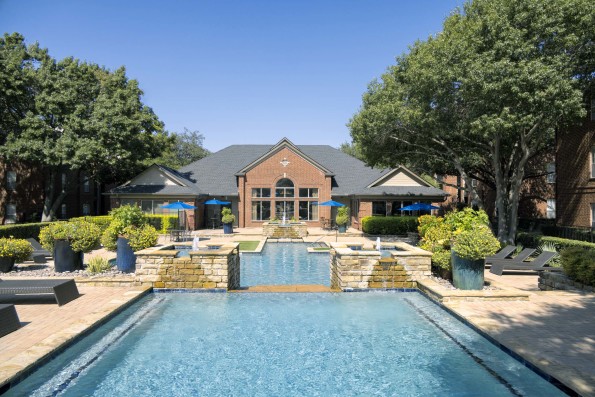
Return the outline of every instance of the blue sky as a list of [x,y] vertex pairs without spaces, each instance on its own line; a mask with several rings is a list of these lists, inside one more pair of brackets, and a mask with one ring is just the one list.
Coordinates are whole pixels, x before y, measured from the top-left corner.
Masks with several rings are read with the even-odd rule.
[[231,144],[256,143],[275,143],[285,136],[298,144],[326,144],[336,147],[350,138],[346,124],[360,106],[361,97],[370,81],[379,75],[416,40],[440,32],[443,21],[455,7],[464,4],[461,0],[375,1],[256,1],[123,1],[119,0],[85,1],[6,1],[0,1],[0,27],[3,32],[20,32],[29,43],[37,41],[56,58],[71,56],[113,69],[124,65],[130,78],[137,79],[145,94],[142,100],[156,112],[169,131],[198,130],[205,136],[205,146],[213,152]]

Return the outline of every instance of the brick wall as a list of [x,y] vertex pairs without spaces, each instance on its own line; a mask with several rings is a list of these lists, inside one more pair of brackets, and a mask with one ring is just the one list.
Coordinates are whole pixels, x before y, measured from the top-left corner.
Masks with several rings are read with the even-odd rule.
[[[294,201],[294,208],[297,218],[299,201],[307,199],[298,198],[299,188],[318,188],[319,197],[313,201],[323,202],[331,199],[331,178],[326,176],[324,172],[288,148],[283,148],[267,158],[239,178],[239,227],[261,227],[264,221],[252,221],[251,211],[252,205],[252,188],[271,188],[271,198],[259,198],[254,200],[271,201],[271,215],[280,218],[283,214],[274,214],[275,190],[276,183],[281,179],[288,178],[294,183],[295,198],[278,198],[282,201]],[[330,217],[330,207],[319,206],[319,217]],[[320,221],[308,221],[308,226],[320,226]],[[285,160],[289,163],[285,167],[280,163]]]
[[[6,223],[5,215],[7,204],[13,204],[16,206],[17,218],[17,222],[36,221],[41,220],[38,216],[41,212],[43,208],[43,193],[44,180],[43,173],[39,168],[23,163],[12,162],[8,164],[0,162],[0,224]],[[16,184],[15,189],[7,189],[7,177],[8,171],[14,171],[16,174]]]
[[591,227],[591,203],[595,203],[595,179],[592,179],[590,173],[591,149],[595,143],[595,121],[586,120],[579,126],[557,134],[557,156],[556,160],[557,168],[556,191],[556,221],[559,226],[585,227]]

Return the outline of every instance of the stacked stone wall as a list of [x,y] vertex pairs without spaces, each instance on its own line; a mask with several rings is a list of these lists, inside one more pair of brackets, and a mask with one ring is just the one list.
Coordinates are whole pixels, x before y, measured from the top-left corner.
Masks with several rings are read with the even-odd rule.
[[538,286],[540,290],[546,291],[559,290],[576,290],[588,292],[595,292],[595,288],[572,280],[565,275],[560,273],[556,273],[541,271],[543,272],[539,272],[538,282]]
[[307,236],[307,223],[297,223],[285,225],[281,225],[277,223],[263,223],[263,235],[267,237],[276,238],[302,238]]
[[141,251],[137,253],[136,272],[136,281],[142,285],[147,285],[155,288],[178,289],[222,289],[226,290],[240,288],[240,261],[238,243],[230,243],[222,245],[220,249],[209,250],[191,251],[188,257],[176,258],[177,251],[158,250],[149,252]]

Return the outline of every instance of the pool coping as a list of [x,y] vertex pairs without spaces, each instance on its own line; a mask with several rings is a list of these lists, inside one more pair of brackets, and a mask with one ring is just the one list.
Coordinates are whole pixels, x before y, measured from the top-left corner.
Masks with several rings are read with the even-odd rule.
[[135,295],[124,301],[115,298],[106,306],[79,319],[73,324],[59,332],[35,344],[12,358],[8,362],[0,363],[0,368],[5,367],[8,375],[0,379],[0,396],[32,374],[40,367],[53,359],[69,347],[82,339],[151,292],[151,287],[138,286],[132,291],[127,291],[123,295]]

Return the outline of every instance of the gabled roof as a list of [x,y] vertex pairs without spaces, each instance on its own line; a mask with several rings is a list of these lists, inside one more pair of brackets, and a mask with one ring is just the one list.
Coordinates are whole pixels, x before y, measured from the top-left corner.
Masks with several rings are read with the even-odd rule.
[[391,170],[378,179],[373,182],[366,187],[370,188],[378,186],[381,186],[387,181],[400,173],[404,174],[408,177],[421,185],[426,187],[431,186],[427,181],[420,177],[404,166],[401,165]]
[[333,176],[334,174],[315,160],[311,158],[303,152],[287,138],[284,138],[275,145],[271,147],[268,151],[258,158],[252,162],[241,169],[236,175],[243,175],[248,171],[283,149],[286,148],[294,152],[303,158],[315,167],[324,172],[326,176]]
[[[157,164],[153,164],[132,179],[117,187],[111,190],[110,193],[115,194],[143,194],[178,195],[196,195],[197,193],[193,182],[185,177],[177,171],[165,166]],[[171,184],[166,184],[156,180],[155,183],[140,183],[143,177],[147,177],[152,171],[156,171],[161,175],[171,182]]]

